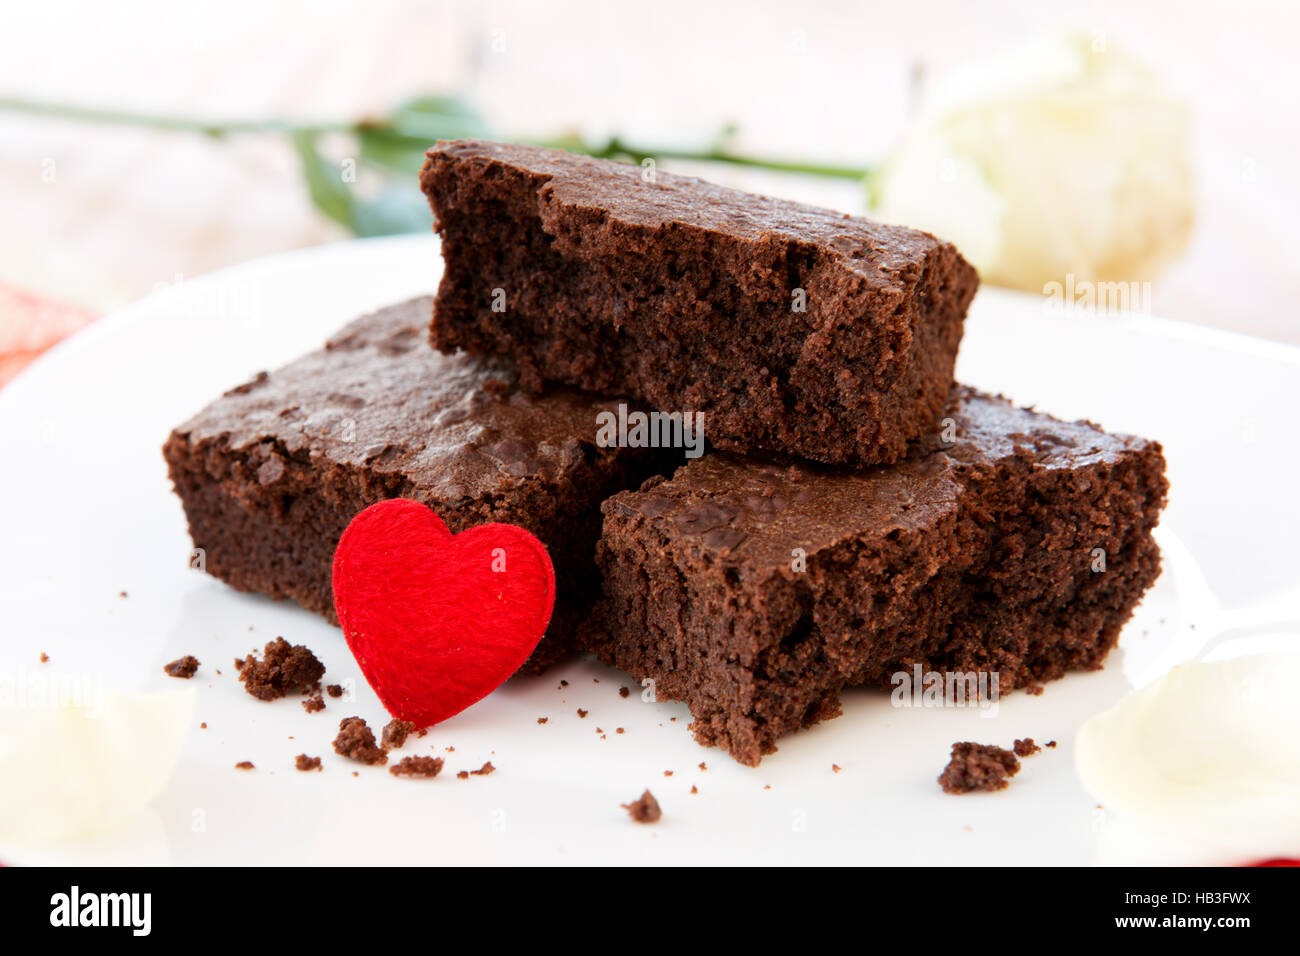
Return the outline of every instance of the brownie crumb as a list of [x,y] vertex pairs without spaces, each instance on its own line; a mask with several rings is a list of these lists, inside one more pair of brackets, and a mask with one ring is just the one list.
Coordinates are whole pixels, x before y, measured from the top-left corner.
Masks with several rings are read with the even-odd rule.
[[663,775],[666,777],[670,777],[673,776],[674,771],[670,770],[665,770]]
[[630,694],[630,690],[627,686],[623,686],[619,688],[619,693],[620,697],[624,698],[628,698]]
[[960,794],[978,791],[995,791],[1005,789],[1009,777],[1019,772],[1020,764],[1015,754],[1000,747],[969,742],[953,743],[950,761],[938,779],[944,791],[951,794]]
[[387,751],[377,745],[374,735],[365,720],[357,716],[342,719],[339,732],[333,744],[335,752],[340,755],[370,765],[387,763]]
[[1043,749],[1037,745],[1032,738],[1026,738],[1024,739],[1016,739],[1013,744],[1013,751],[1017,757],[1026,757],[1039,752]]
[[383,727],[381,738],[381,746],[386,749],[399,749],[404,745],[409,735],[416,730],[415,723],[395,718]]
[[1044,691],[1043,685],[1034,683],[1025,687],[1025,692],[1032,696],[1041,696]]
[[45,652],[41,652],[38,660],[42,663],[46,663],[50,660],[49,656]]
[[300,754],[295,759],[295,765],[297,770],[306,772],[314,770],[321,771],[321,761],[320,757],[314,757],[304,754]]
[[254,764],[250,761],[242,761],[234,765],[235,769],[246,770],[251,770],[255,769]]
[[340,698],[343,694],[343,687],[338,684],[331,684],[326,687],[326,691],[331,698]]
[[588,715],[589,711],[579,708],[577,710],[577,714],[580,718],[584,718]]
[[478,770],[470,771],[471,775],[484,775],[482,776],[490,775],[496,769],[492,763],[488,761]]
[[633,821],[644,824],[653,823],[659,820],[662,815],[661,807],[647,788],[637,800],[631,803],[620,805],[627,810]]
[[122,598],[127,598],[128,596],[128,592],[122,589],[119,593],[119,597]]
[[167,675],[176,678],[188,679],[194,676],[201,663],[193,655],[186,655],[165,665],[163,669]]
[[536,719],[539,725],[548,723],[548,717],[540,717]]
[[843,769],[839,765],[832,763],[832,769],[833,773],[838,774]]
[[616,734],[621,735],[625,733],[624,727],[617,727],[615,731]]
[[508,396],[512,390],[512,383],[508,380],[496,378],[488,378],[481,383],[481,388],[486,394],[499,399]]
[[441,772],[445,761],[441,758],[426,756],[409,756],[403,758],[395,765],[389,768],[392,775],[399,776],[433,778]]
[[186,655],[165,665],[163,669],[167,675],[175,678],[188,679],[193,677],[200,665],[200,661],[192,655]]
[[690,792],[690,794],[695,795],[699,793],[698,789],[696,785],[692,785]]
[[278,699],[292,692],[309,693],[317,689],[325,668],[309,649],[301,645],[291,645],[281,636],[265,645],[262,661],[251,653],[245,660],[235,659],[239,677],[249,694],[263,701]]
[[1044,745],[1048,748],[1054,749],[1057,747],[1057,743],[1055,740],[1051,740]]
[[702,761],[698,766],[701,771],[707,771],[707,763]]
[[469,771],[461,770],[456,775],[458,779],[467,780],[469,777]]
[[200,729],[207,729],[207,725],[208,726],[206,722],[201,722],[200,727]]
[[320,692],[301,701],[302,706],[307,713],[317,713],[327,708],[325,702]]

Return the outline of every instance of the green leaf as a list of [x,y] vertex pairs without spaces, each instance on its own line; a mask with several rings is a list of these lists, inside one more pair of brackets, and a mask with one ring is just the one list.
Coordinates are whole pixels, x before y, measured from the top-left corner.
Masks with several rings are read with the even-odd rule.
[[364,129],[358,135],[361,160],[384,169],[413,176],[418,174],[423,165],[426,151],[433,143],[425,138],[412,138],[381,129]]
[[487,124],[475,110],[459,98],[447,96],[429,95],[411,99],[396,107],[383,125],[388,131],[408,139],[426,140],[426,148],[438,140],[483,137],[490,133]]
[[374,199],[355,204],[353,210],[353,231],[359,236],[378,236],[417,232],[428,233],[432,227],[432,215],[426,199],[413,182],[406,180],[393,181],[386,185]]
[[435,94],[418,96],[403,102],[393,109],[392,117],[397,120],[434,116],[450,121],[455,120],[463,124],[467,129],[482,130],[486,125],[480,114],[470,105],[459,97]]
[[319,150],[316,135],[299,131],[292,134],[292,140],[298,153],[312,202],[324,215],[347,228],[356,236],[375,236],[430,231],[433,216],[410,171],[405,169],[399,177],[386,172],[379,174],[384,181],[373,198],[362,198],[355,183],[345,181],[342,167],[324,157]]
[[292,131],[291,139],[299,157],[312,202],[324,215],[354,231],[354,197],[348,184],[344,182],[341,168],[325,159],[317,148],[315,134],[304,131]]
[[402,103],[387,117],[360,124],[357,129],[361,160],[390,171],[414,175],[422,168],[426,150],[439,140],[486,136],[489,129],[478,113],[459,98],[432,95],[419,97]]

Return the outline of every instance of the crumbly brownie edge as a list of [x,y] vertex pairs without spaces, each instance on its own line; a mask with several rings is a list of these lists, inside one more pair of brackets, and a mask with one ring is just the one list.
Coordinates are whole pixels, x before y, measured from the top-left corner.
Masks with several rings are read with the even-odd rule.
[[[784,735],[839,713],[839,690],[854,685],[888,686],[891,674],[920,665],[924,671],[996,671],[1001,693],[1101,665],[1140,598],[1159,574],[1159,553],[1151,535],[1165,496],[1164,459],[1157,443],[1143,443],[1114,462],[1073,469],[1040,468],[1014,457],[968,481],[952,511],[921,532],[875,541],[849,539],[808,558],[808,571],[738,584],[725,566],[682,562],[645,518],[610,502],[597,558],[604,571],[605,598],[582,635],[585,647],[639,680],[653,678],[659,697],[686,701],[695,719],[691,729],[702,744],[721,746],[743,764],[756,765]],[[1107,549],[1106,572],[1094,574],[1089,564],[1092,546]],[[1017,511],[1016,496],[1039,503]],[[864,605],[861,595],[885,595]],[[871,586],[888,579],[888,589]]]
[[[850,539],[809,557],[809,571],[742,581],[726,565],[681,561],[670,543],[649,521],[616,505],[607,509],[605,529],[597,553],[604,576],[604,598],[580,640],[586,649],[640,681],[651,678],[658,698],[686,701],[694,719],[690,729],[701,744],[723,748],[742,764],[753,766],[776,749],[777,738],[840,714],[839,691],[849,683],[848,670],[869,664],[884,668],[889,646],[876,647],[876,628],[910,613],[918,631],[943,627],[938,601],[927,602],[917,593],[935,581],[923,569],[939,566],[959,581],[951,562],[964,544],[955,507],[922,532],[881,542],[879,548]],[[892,568],[895,599],[876,615],[854,608],[864,581],[859,567]],[[945,594],[955,589],[951,580],[941,589]],[[834,627],[855,633],[833,635]]]

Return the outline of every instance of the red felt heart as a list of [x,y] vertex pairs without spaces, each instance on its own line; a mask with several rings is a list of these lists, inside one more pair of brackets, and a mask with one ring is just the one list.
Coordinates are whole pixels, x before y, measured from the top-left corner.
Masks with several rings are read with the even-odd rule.
[[336,611],[347,641],[364,675],[390,713],[423,728],[451,717],[484,697],[513,674],[531,654],[549,623],[555,596],[554,572],[544,544],[518,526],[494,523],[473,527],[453,536],[435,512],[420,502],[393,498],[373,505],[356,516],[343,534],[333,558],[333,591]]

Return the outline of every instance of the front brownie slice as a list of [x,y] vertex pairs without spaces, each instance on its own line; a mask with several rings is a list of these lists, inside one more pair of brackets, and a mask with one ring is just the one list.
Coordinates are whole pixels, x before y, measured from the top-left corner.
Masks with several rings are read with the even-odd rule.
[[430,150],[420,180],[435,213],[445,264],[430,335],[438,349],[508,355],[519,364],[529,388],[546,381],[632,396],[658,409],[703,412],[707,437],[717,447],[746,452],[768,450],[830,463],[889,463],[903,456],[907,443],[931,428],[948,395],[965,312],[977,286],[977,274],[952,246],[926,233],[712,185],[699,180],[550,150],[472,141],[442,143]]
[[651,460],[643,450],[596,446],[596,414],[611,404],[569,391],[535,399],[520,392],[511,373],[467,356],[444,356],[429,348],[425,338],[432,299],[424,296],[357,319],[316,352],[228,392],[172,433],[163,450],[196,547],[202,549],[206,570],[237,589],[290,599],[334,621],[331,581],[332,554],[343,531],[357,512],[382,499],[407,496],[432,506],[452,531],[497,520],[527,527],[547,545],[557,574],[557,601],[551,626],[529,663],[536,668],[565,655],[585,601],[598,589],[593,556],[600,525],[599,503],[614,491],[638,484],[651,470]]
[[652,678],[658,696],[688,702],[699,742],[724,748],[750,766],[775,749],[776,738],[839,713],[838,691],[855,684],[886,686],[897,672],[979,672],[1001,692],[1100,665],[1143,592],[1158,577],[1159,555],[1151,534],[1165,499],[1164,459],[1158,443],[1105,433],[1087,422],[1068,423],[959,387],[942,429],[897,465],[856,473],[803,465],[753,463],[722,453],[691,461],[668,480],[651,479],[640,491],[620,493],[607,502],[598,559],[604,575],[604,597],[583,640],[602,659],[641,679]]

